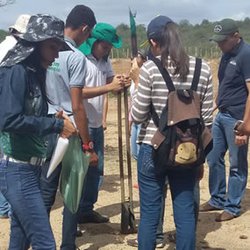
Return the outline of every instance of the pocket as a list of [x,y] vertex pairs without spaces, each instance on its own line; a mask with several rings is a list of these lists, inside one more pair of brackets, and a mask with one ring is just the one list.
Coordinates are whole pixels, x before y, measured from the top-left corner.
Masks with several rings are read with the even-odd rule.
[[152,146],[148,145],[142,144],[140,150],[138,158],[138,171],[146,175],[151,175],[152,173],[155,174],[155,169],[153,160],[152,156],[152,152],[153,150]]

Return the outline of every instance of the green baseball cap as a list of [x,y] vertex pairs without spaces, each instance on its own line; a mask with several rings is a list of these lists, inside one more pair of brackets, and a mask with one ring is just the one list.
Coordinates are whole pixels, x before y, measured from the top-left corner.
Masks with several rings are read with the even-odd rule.
[[91,36],[91,37],[86,40],[79,48],[85,55],[88,55],[92,53],[92,49],[93,45],[97,40],[101,41],[105,41],[111,44],[112,44],[112,46],[116,48],[120,48],[122,45],[122,39],[117,35],[116,30],[112,25],[105,23],[97,23],[92,31]]
[[224,19],[216,23],[214,27],[214,35],[209,39],[210,41],[221,42],[226,39],[229,35],[234,34],[234,33],[239,31],[239,29],[235,21],[232,19],[226,18],[228,19]]

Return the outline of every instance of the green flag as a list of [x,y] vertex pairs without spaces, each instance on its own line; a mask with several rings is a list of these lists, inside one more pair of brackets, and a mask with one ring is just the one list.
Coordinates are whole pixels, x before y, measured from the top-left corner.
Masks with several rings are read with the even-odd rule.
[[131,37],[131,45],[132,53],[132,57],[136,57],[137,55],[138,50],[137,49],[137,42],[136,27],[135,18],[134,20],[135,16],[135,14],[134,16],[129,8],[130,25]]

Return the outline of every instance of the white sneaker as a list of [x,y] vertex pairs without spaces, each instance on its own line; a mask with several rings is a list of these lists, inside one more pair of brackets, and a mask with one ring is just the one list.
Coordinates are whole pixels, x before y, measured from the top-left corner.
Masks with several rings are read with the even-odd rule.
[[156,248],[164,248],[165,244],[162,242],[156,244]]

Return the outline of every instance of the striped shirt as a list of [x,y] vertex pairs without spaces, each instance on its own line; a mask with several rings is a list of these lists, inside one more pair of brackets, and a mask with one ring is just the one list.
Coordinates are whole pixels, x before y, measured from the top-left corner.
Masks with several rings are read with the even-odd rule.
[[[135,93],[134,100],[131,112],[133,121],[136,123],[142,123],[141,130],[136,143],[142,143],[151,144],[151,140],[157,129],[151,117],[151,112],[150,105],[152,103],[159,117],[166,104],[168,96],[168,90],[165,82],[158,68],[153,61],[149,60],[144,63],[140,71],[139,83],[137,92]],[[206,62],[202,60],[201,74],[197,88],[197,92],[200,96],[201,104],[201,114],[204,120],[206,126],[211,126],[213,119],[212,115],[213,105],[212,75],[210,68]],[[175,69],[170,67],[167,69],[176,89],[188,89],[191,87],[195,66],[195,57],[189,56],[189,73],[186,82],[180,82],[178,76],[174,76],[170,73]]]

